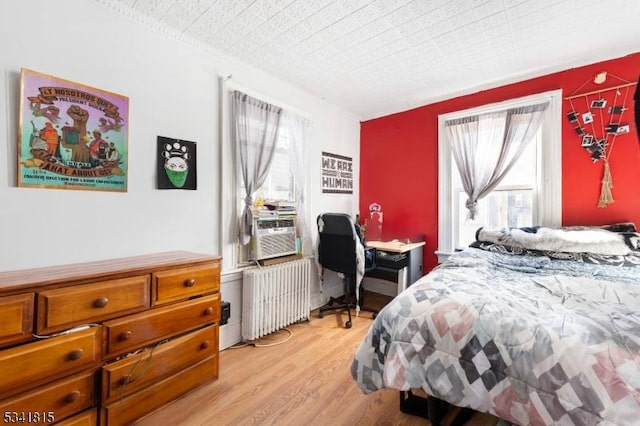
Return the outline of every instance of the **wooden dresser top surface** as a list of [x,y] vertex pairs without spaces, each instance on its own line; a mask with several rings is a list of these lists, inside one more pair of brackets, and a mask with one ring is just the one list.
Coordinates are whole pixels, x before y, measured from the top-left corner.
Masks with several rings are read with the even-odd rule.
[[70,281],[77,282],[106,278],[115,278],[126,275],[149,273],[158,268],[169,268],[174,266],[193,265],[203,264],[208,262],[221,260],[220,256],[182,251],[167,252],[79,263],[10,271],[0,272],[0,295],[7,294],[12,294],[19,290],[25,291],[39,287],[66,283]]

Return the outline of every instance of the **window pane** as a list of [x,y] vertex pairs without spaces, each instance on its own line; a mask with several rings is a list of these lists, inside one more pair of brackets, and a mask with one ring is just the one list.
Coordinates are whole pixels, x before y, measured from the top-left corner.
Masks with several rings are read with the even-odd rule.
[[[289,145],[289,140],[287,136],[287,132],[281,129],[279,136],[275,153],[267,176],[264,183],[261,188],[257,190],[254,196],[254,200],[276,200],[295,201],[295,183],[290,164]],[[240,169],[238,166],[238,205],[239,211],[243,211],[245,191]]]
[[459,226],[456,248],[462,248],[466,247],[475,240],[475,233],[479,227],[495,228],[506,227],[521,227],[533,225],[533,189],[513,190],[506,191],[495,190],[487,196],[478,202],[478,213],[473,221],[467,219],[468,211],[465,206],[467,196],[464,191],[458,191],[457,200],[458,211],[457,218]]
[[293,178],[289,161],[289,153],[279,149],[274,156],[268,176],[259,194],[265,199],[294,201],[294,193]]
[[536,181],[536,159],[537,139],[540,134],[540,131],[525,149],[512,168],[502,181],[501,180],[500,186],[526,185],[535,185]]
[[[498,186],[509,186],[536,185],[537,167],[536,158],[537,160],[537,144],[539,143],[540,131],[539,131],[529,145],[525,149],[514,165]],[[455,162],[452,158],[452,187],[457,188],[462,187],[462,182]]]

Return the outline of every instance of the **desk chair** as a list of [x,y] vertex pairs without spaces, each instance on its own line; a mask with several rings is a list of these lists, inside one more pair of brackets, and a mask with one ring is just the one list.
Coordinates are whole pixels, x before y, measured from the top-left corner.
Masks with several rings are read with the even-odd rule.
[[357,285],[357,280],[362,278],[365,272],[375,267],[375,249],[365,249],[362,238],[350,216],[346,214],[336,213],[325,213],[317,216],[318,234],[318,262],[323,269],[327,269],[344,274],[344,297],[337,299],[331,298],[327,304],[319,309],[319,315],[321,319],[326,311],[347,310],[349,318],[345,325],[346,329],[352,327],[351,308],[355,308],[357,302],[361,310],[365,310],[374,313],[374,319],[378,311],[362,307],[362,297],[354,297],[357,289],[361,288]]

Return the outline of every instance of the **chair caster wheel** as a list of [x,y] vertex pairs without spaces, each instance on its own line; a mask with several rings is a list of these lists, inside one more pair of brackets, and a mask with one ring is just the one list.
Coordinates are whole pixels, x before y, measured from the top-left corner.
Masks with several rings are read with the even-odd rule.
[[374,312],[372,316],[373,319],[376,319],[378,315],[378,313]]
[[352,327],[352,323],[351,321],[347,321],[345,324],[345,327],[348,329]]
[[318,315],[318,316],[321,320],[324,316],[324,315],[321,311]]

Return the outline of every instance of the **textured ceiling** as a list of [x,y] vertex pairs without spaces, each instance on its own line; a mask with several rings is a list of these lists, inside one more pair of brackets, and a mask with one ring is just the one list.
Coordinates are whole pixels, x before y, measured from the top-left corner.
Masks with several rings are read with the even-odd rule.
[[640,0],[254,0],[95,0],[182,38],[206,44],[207,50],[225,58],[264,70],[324,99],[357,113],[364,119],[379,116],[490,87],[640,51]]

